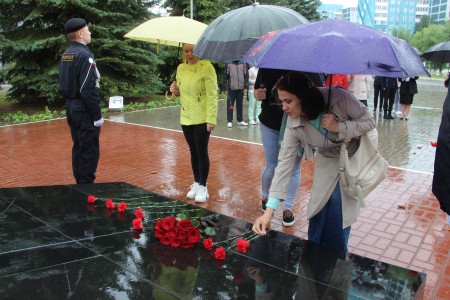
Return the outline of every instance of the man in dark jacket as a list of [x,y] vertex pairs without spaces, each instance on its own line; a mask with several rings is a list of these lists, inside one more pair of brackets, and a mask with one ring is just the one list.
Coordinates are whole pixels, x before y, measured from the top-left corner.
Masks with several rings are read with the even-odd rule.
[[65,32],[68,38],[71,42],[71,46],[63,53],[59,66],[59,89],[66,101],[66,115],[73,142],[72,153],[72,168],[75,179],[78,184],[93,183],[95,179],[95,175],[99,159],[99,142],[100,128],[103,124],[104,120],[101,114],[99,88],[99,83],[100,75],[96,67],[95,60],[92,54],[86,45],[90,43],[91,39],[91,34],[85,20],[80,18],[74,18],[67,21],[64,27]]

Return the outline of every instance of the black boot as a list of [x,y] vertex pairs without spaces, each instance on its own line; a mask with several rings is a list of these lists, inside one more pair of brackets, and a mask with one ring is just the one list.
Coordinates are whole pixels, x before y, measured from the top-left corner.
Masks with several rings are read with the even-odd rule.
[[388,119],[394,119],[394,118],[391,114],[391,112],[389,112],[388,115]]
[[384,118],[385,119],[389,119],[387,113],[387,111],[384,111],[383,119]]

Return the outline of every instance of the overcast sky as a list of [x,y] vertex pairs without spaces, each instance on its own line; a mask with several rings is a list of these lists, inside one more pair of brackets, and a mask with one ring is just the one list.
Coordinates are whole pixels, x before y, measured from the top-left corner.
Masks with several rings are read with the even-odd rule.
[[345,7],[356,7],[357,5],[358,0],[322,0],[320,1],[324,4],[341,4]]

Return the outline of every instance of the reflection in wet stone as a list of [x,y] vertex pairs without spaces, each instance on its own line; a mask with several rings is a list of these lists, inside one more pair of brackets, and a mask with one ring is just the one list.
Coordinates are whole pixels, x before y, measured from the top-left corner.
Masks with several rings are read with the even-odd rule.
[[[344,253],[320,246],[281,232],[271,231],[264,237],[252,236],[251,223],[218,214],[123,183],[105,183],[103,184],[0,189],[1,224],[0,233],[2,244],[0,251],[0,294],[6,299],[30,298],[45,299],[77,298],[190,299],[358,299],[362,298],[403,299],[422,298],[426,275],[356,255]],[[206,230],[213,230],[213,250],[208,250],[199,243],[193,248],[177,248],[164,244],[155,235],[156,220],[171,216],[190,216],[194,225],[201,229],[204,239]],[[120,218],[116,211],[107,211],[105,205],[106,199],[111,199],[117,203],[124,201],[129,207]],[[139,207],[144,210],[144,231],[132,231],[131,222],[135,217],[134,211]],[[236,247],[237,237],[248,237],[251,246],[244,252],[238,251]],[[215,259],[214,250],[223,246],[226,256],[223,260]],[[98,198],[91,208],[86,205],[86,198],[91,194]]]

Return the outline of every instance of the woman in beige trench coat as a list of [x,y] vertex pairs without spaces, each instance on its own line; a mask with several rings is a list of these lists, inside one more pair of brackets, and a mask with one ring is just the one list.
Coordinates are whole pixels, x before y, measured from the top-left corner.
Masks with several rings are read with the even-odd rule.
[[330,91],[329,87],[317,88],[307,76],[299,72],[290,72],[281,77],[275,87],[278,97],[282,104],[283,110],[288,116],[286,128],[278,159],[278,163],[271,186],[266,211],[262,216],[256,219],[253,228],[254,232],[264,235],[279,204],[285,197],[290,174],[296,157],[302,146],[306,160],[314,160],[313,148],[316,148],[315,170],[307,212],[309,221],[308,240],[330,247],[347,251],[348,240],[350,232],[350,225],[356,221],[359,210],[359,204],[354,201],[341,196],[339,182],[339,155],[341,142],[348,138],[357,138],[351,140],[348,147],[350,153],[354,153],[359,145],[358,137],[375,128],[375,121],[363,104],[354,98],[352,94],[340,87],[331,87],[330,112],[326,113],[327,109],[328,95]]

